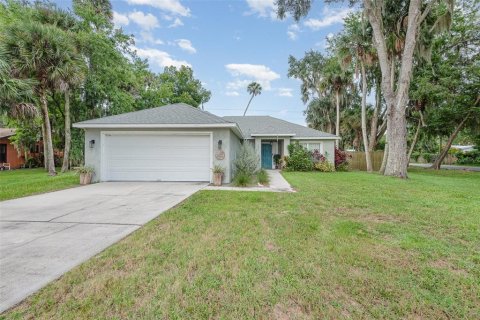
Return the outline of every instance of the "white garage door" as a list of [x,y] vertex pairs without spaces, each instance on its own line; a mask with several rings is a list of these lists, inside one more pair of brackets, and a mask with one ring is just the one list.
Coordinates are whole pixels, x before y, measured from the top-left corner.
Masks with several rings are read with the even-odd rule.
[[103,180],[110,181],[210,181],[210,135],[193,135],[177,134],[173,135],[157,134],[130,133],[126,134],[106,134],[103,148],[104,174]]

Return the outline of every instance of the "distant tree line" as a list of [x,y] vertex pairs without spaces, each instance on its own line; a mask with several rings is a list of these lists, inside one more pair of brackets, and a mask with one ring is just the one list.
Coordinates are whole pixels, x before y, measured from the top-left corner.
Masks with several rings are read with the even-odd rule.
[[56,175],[54,149],[63,151],[62,171],[68,170],[73,165],[83,162],[83,131],[70,128],[73,122],[175,103],[182,102],[198,107],[209,100],[211,95],[194,76],[191,68],[184,66],[177,68],[173,66],[166,67],[164,72],[157,74],[149,71],[148,61],[140,59],[133,50],[134,38],[114,26],[112,6],[109,0],[73,0],[73,11],[62,10],[50,2],[42,1],[33,2],[9,0],[0,4],[0,114],[3,124],[17,128],[17,135],[12,139],[19,151],[26,151],[41,137],[44,145],[44,164],[50,175]]
[[[342,136],[342,145],[366,152],[367,171],[372,171],[371,152],[379,147],[385,150],[381,173],[406,179],[409,160],[415,150],[438,151],[432,168],[438,169],[454,141],[480,145],[480,25],[478,0],[455,1],[451,0],[431,1],[416,0],[402,1],[389,0],[379,1],[365,0],[359,1],[349,0],[356,10],[344,19],[343,31],[328,39],[327,54],[309,50],[302,58],[289,57],[289,76],[301,80],[302,99],[306,106],[306,116],[309,126]],[[298,21],[309,13],[313,0],[277,0],[278,17],[283,18],[288,14]],[[367,103],[369,94],[374,97],[374,104]]]

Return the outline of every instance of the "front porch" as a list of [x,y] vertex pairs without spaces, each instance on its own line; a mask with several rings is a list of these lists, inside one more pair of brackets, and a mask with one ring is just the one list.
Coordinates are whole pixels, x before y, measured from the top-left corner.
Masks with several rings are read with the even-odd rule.
[[264,169],[275,169],[274,155],[278,154],[282,157],[288,154],[288,146],[290,143],[290,136],[286,137],[270,136],[266,136],[262,137],[257,137],[253,140],[254,144],[255,150],[260,160],[260,167]]

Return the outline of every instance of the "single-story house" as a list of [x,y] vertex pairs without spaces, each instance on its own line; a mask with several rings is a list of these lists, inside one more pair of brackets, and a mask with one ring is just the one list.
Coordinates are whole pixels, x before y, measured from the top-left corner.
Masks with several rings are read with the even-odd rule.
[[73,127],[85,129],[85,165],[95,168],[94,181],[212,181],[212,169],[215,164],[225,168],[224,182],[229,183],[234,175],[232,163],[242,143],[252,143],[260,159],[259,166],[270,170],[273,166],[273,154],[288,155],[288,145],[296,140],[310,150],[317,149],[331,161],[334,162],[334,147],[337,136],[268,116],[249,116],[221,117],[183,103],[180,103],[75,123]]
[[20,153],[16,150],[15,146],[11,143],[10,138],[15,135],[15,129],[11,128],[0,128],[0,167],[7,163],[9,168],[14,169],[19,168],[23,166],[25,162],[25,157]]

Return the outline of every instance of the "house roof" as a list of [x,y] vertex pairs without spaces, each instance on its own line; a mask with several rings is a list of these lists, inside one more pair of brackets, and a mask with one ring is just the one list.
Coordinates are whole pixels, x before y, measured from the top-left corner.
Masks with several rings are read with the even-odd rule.
[[14,135],[16,130],[11,128],[0,128],[0,138],[4,138],[9,137]]
[[283,120],[269,116],[225,116],[227,117],[222,117],[228,121],[237,123],[246,139],[252,139],[256,136],[290,136],[293,138],[305,138],[310,139],[314,138],[333,139],[339,139],[337,136],[317,130]]
[[83,128],[92,127],[100,127],[103,125],[154,125],[207,125],[232,124],[232,123],[220,117],[210,113],[183,103],[177,103],[148,109],[116,115],[79,122],[74,124],[75,127]]

